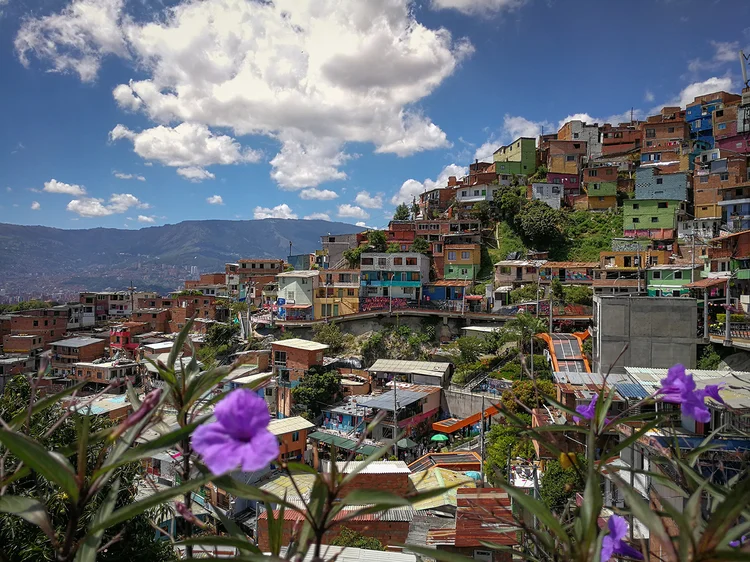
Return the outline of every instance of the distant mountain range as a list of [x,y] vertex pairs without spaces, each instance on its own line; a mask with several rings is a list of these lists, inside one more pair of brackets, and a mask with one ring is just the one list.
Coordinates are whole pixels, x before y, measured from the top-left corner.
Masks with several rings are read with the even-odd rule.
[[102,228],[69,230],[37,226],[24,226],[0,223],[0,286],[12,293],[17,283],[35,279],[56,286],[85,286],[92,291],[119,286],[130,277],[139,288],[154,290],[172,289],[179,276],[176,271],[185,266],[198,266],[202,272],[224,270],[224,264],[240,258],[283,258],[289,255],[291,242],[291,254],[310,253],[320,248],[320,237],[327,234],[343,234],[359,232],[362,228],[349,224],[316,220],[266,219],[242,221],[216,220],[186,221],[173,225],[156,226],[135,230]]

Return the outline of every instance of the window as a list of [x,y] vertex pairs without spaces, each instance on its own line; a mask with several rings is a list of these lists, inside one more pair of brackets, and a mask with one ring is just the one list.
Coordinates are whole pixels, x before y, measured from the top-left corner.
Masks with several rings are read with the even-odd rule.
[[394,265],[403,265],[403,258],[401,257],[395,257],[393,261]]
[[406,258],[406,264],[407,266],[410,265],[416,266],[417,264],[417,259],[416,257],[412,257],[410,258]]
[[661,279],[661,271],[652,271],[652,278],[655,279]]
[[287,300],[294,301],[295,299],[295,292],[291,290],[287,290],[286,295],[287,293]]
[[663,178],[657,178],[656,180],[656,184],[660,185],[663,184]]
[[655,133],[655,129],[652,128],[648,129],[647,127],[646,132],[646,138],[655,138],[656,134]]
[[657,289],[654,294],[657,298],[658,297],[662,296],[661,290]]
[[362,258],[361,260],[361,264],[364,265],[373,265],[373,258],[369,257],[367,258]]
[[479,190],[474,190],[474,193],[473,191],[474,196],[479,196],[480,192]]
[[735,196],[742,196],[743,194],[743,190],[741,189],[736,189],[735,192]]
[[578,139],[579,137],[579,133],[573,133],[573,137],[574,139]]
[[668,208],[668,203],[666,202],[658,202],[658,208],[663,209]]
[[468,275],[468,269],[464,268],[463,267],[460,271],[460,274],[463,275]]
[[571,179],[570,177],[570,183],[573,184],[577,183],[577,179],[576,177],[572,177]]
[[635,218],[632,218],[632,222],[635,223],[639,223],[640,221],[641,220],[637,217],[633,217]]
[[347,296],[350,297],[354,297],[355,295],[355,291],[353,288],[349,288],[348,290],[347,288]]
[[651,140],[647,141],[646,140],[646,145],[647,147],[651,147],[653,145],[653,141],[649,141]]
[[292,434],[292,441],[295,442],[299,441],[300,436],[299,431],[294,431]]
[[378,266],[386,266],[387,262],[387,259],[385,258],[378,258]]
[[728,181],[729,177],[729,176],[728,172],[724,172],[720,174],[720,179],[723,183],[723,181]]
[[700,183],[708,183],[709,179],[709,177],[704,175],[705,176],[700,176]]
[[598,174],[598,170],[594,169],[590,170],[589,171],[589,176],[592,177],[596,177]]
[[481,193],[482,196],[486,196],[486,190],[482,190]]
[[443,249],[443,248],[442,244],[434,244],[434,252],[437,253],[442,253]]
[[651,217],[651,223],[657,223],[658,221],[658,217]]
[[724,130],[726,129],[726,125],[725,123],[722,123],[718,124],[718,129],[720,130]]
[[462,196],[465,197],[467,196],[467,191],[465,190],[464,189],[461,193]]
[[452,261],[455,260],[456,260],[456,252],[454,251],[449,251],[448,254],[448,259]]
[[463,260],[467,260],[470,259],[470,252],[466,251],[462,251],[461,255],[461,259]]
[[669,133],[673,133],[675,132],[675,128],[673,127],[669,127],[667,131]]
[[632,210],[637,210],[639,209],[639,205],[638,203],[634,203],[632,208],[634,209]]
[[601,202],[603,202],[605,198],[600,196],[599,198],[598,196],[598,200]]
[[307,284],[307,279],[303,278],[301,280],[301,284],[303,285]]
[[674,272],[674,278],[675,280],[679,280],[683,279],[683,272],[679,270]]
[[38,322],[38,320],[34,320],[33,322],[33,326],[36,327],[39,325]]
[[572,162],[575,161],[575,156],[573,155],[567,155],[566,157],[566,161],[568,162]]

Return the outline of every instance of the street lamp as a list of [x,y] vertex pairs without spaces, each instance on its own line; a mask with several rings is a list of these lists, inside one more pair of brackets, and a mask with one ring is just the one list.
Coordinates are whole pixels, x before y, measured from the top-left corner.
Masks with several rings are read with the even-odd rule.
[[389,297],[389,314],[392,314],[392,306],[393,280],[395,276],[395,272],[391,272],[390,275]]

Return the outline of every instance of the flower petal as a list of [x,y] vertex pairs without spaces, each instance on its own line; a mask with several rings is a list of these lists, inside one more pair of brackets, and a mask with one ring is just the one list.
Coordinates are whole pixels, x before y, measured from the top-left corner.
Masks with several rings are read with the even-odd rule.
[[216,418],[234,438],[245,441],[251,439],[257,431],[267,427],[270,421],[270,417],[265,400],[252,391],[247,389],[237,389],[229,393],[218,403],[215,409]]
[[219,422],[215,422],[198,427],[194,432],[191,439],[193,449],[201,455],[205,464],[213,474],[220,475],[235,469],[241,464],[242,458],[240,450],[243,443],[233,438]]
[[628,523],[623,516],[613,515],[608,519],[608,526],[610,533],[610,535],[613,539],[616,542],[620,541],[623,537],[627,536],[629,527]]
[[250,472],[265,468],[279,456],[279,446],[277,437],[267,430],[262,430],[255,435],[251,442],[244,444],[240,447],[241,464],[244,471]]
[[628,544],[623,542],[620,542],[613,551],[617,554],[629,558],[639,560],[643,560],[644,558],[641,552]]
[[724,388],[724,383],[717,385],[707,385],[703,390],[705,395],[722,404],[725,403],[723,399],[719,394],[719,391]]
[[609,534],[603,538],[602,544],[601,555],[601,562],[607,562],[611,559],[614,552],[614,543],[613,539]]

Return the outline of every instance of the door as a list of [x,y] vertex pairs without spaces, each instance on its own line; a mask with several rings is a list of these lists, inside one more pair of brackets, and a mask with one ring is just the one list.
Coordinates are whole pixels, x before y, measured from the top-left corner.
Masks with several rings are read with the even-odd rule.
[[389,287],[383,287],[383,295],[384,297],[388,297],[389,295]]

